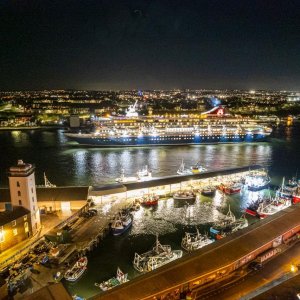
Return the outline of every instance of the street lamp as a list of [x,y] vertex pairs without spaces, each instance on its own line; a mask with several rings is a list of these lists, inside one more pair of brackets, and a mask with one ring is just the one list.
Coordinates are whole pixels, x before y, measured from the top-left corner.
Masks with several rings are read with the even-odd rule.
[[292,264],[290,268],[290,271],[293,273],[297,272],[298,270],[297,266],[296,266]]

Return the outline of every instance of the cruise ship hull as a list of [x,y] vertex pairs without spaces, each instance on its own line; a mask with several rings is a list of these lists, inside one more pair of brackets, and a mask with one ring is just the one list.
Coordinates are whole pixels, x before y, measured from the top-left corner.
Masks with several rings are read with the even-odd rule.
[[160,137],[147,136],[139,137],[108,137],[104,138],[95,136],[91,136],[75,134],[65,134],[69,139],[75,141],[80,144],[87,145],[103,147],[125,147],[132,146],[130,147],[146,146],[160,146],[183,145],[192,145],[211,144],[228,143],[255,142],[259,142],[266,141],[266,135],[262,134],[250,134],[226,136],[202,136],[182,137],[178,136],[166,137],[168,136]]

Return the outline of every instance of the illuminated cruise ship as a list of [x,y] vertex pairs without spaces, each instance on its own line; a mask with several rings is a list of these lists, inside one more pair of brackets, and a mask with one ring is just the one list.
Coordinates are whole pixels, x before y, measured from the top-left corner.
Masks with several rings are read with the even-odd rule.
[[180,118],[172,117],[134,117],[114,118],[101,122],[94,132],[88,133],[65,133],[68,138],[81,144],[106,147],[137,146],[172,145],[187,145],[227,143],[254,142],[265,141],[267,136],[271,135],[272,129],[266,126],[257,124],[254,120],[246,118],[247,119],[233,117],[224,113],[224,108],[220,106],[193,118],[186,116]]

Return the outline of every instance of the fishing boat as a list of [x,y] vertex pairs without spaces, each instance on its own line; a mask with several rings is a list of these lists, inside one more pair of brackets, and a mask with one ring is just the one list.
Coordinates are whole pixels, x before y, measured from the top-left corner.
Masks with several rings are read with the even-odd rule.
[[245,208],[245,213],[246,213],[252,216],[258,216],[257,214],[257,210],[260,204],[267,201],[268,203],[270,200],[269,198],[267,199],[259,197],[257,200],[253,201],[247,205],[246,210]]
[[241,183],[235,182],[236,183],[223,184],[223,183],[218,186],[218,189],[224,193],[228,195],[239,193],[241,191],[242,185]]
[[196,200],[196,194],[192,191],[179,191],[173,194],[173,199],[176,200]]
[[257,214],[260,219],[263,219],[280,211],[291,206],[291,200],[289,199],[282,199],[278,197],[275,197],[271,202],[267,204],[264,202],[262,202],[259,206],[257,210]]
[[159,197],[160,196],[152,194],[154,195],[147,195],[143,197],[142,196],[141,202],[140,200],[142,206],[154,206],[158,204]]
[[138,181],[138,178],[133,176],[131,177],[126,177],[125,174],[125,170],[123,169],[122,168],[120,177],[116,178],[115,181],[121,183],[131,182],[135,182]]
[[121,211],[123,212],[118,213],[111,225],[111,230],[113,235],[116,236],[123,234],[126,231],[131,227],[132,223],[132,218],[131,214],[125,211]]
[[194,251],[203,247],[213,242],[214,241],[210,239],[205,235],[201,235],[199,232],[198,228],[196,228],[196,233],[193,233],[185,232],[185,236],[182,238],[181,247],[185,250],[189,252]]
[[270,179],[266,172],[262,172],[260,173],[254,173],[247,175],[245,179],[245,183],[247,186],[249,191],[259,191],[268,188],[269,185],[271,180]]
[[156,239],[156,243],[154,247],[149,251],[140,255],[137,253],[135,253],[133,264],[134,267],[137,271],[142,272],[148,272],[156,269],[164,265],[181,257],[182,257],[182,250],[172,250],[170,245],[162,245],[159,241],[157,235]]
[[280,188],[277,192],[278,196],[283,199],[292,199],[294,195],[298,188],[298,184],[295,178],[289,180],[287,184],[285,184],[285,177],[283,177],[282,184]]
[[212,186],[206,186],[208,187],[204,187],[201,191],[201,194],[204,196],[214,196],[216,191],[216,188]]
[[150,170],[149,170],[147,165],[141,169],[137,172],[137,177],[138,181],[142,181],[151,180],[152,178],[152,174]]
[[227,214],[224,218],[219,219],[211,228],[210,226],[210,232],[212,236],[216,239],[220,239],[230,234],[248,226],[248,222],[244,215],[239,219],[235,220],[237,219],[231,211],[229,206],[229,210]]
[[292,203],[295,204],[300,203],[300,193],[299,189],[293,194],[292,199]]
[[113,277],[106,281],[104,281],[101,283],[95,283],[95,286],[99,287],[102,291],[106,291],[111,289],[117,286],[129,281],[128,278],[128,276],[127,272],[126,274],[121,271],[120,268],[117,268],[117,272],[116,277]]
[[86,256],[82,257],[71,267],[71,268],[67,270],[64,276],[64,277],[67,281],[74,282],[79,279],[87,268],[87,266],[88,260]]
[[140,200],[139,199],[135,199],[133,202],[131,207],[130,208],[131,211],[138,211],[140,208]]
[[192,173],[193,172],[189,169],[186,169],[183,160],[182,160],[181,164],[178,170],[177,169],[177,174],[180,175],[191,175]]
[[200,164],[200,162],[196,163],[195,165],[191,166],[191,170],[192,174],[197,174],[207,171],[207,169]]

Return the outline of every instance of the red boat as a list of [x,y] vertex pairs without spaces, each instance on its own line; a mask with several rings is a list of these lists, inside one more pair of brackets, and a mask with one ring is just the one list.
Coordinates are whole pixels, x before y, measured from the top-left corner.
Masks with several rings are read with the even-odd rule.
[[247,208],[245,211],[246,213],[252,216],[257,216],[257,212]]
[[158,204],[159,196],[155,195],[150,195],[148,196],[144,196],[141,201],[141,205],[146,206],[154,206]]
[[300,194],[296,194],[294,195],[293,195],[292,199],[292,203],[295,204],[300,203]]
[[239,183],[232,183],[234,184],[224,185],[226,184],[222,184],[217,188],[220,190],[224,193],[228,195],[239,193],[242,187],[243,186]]

